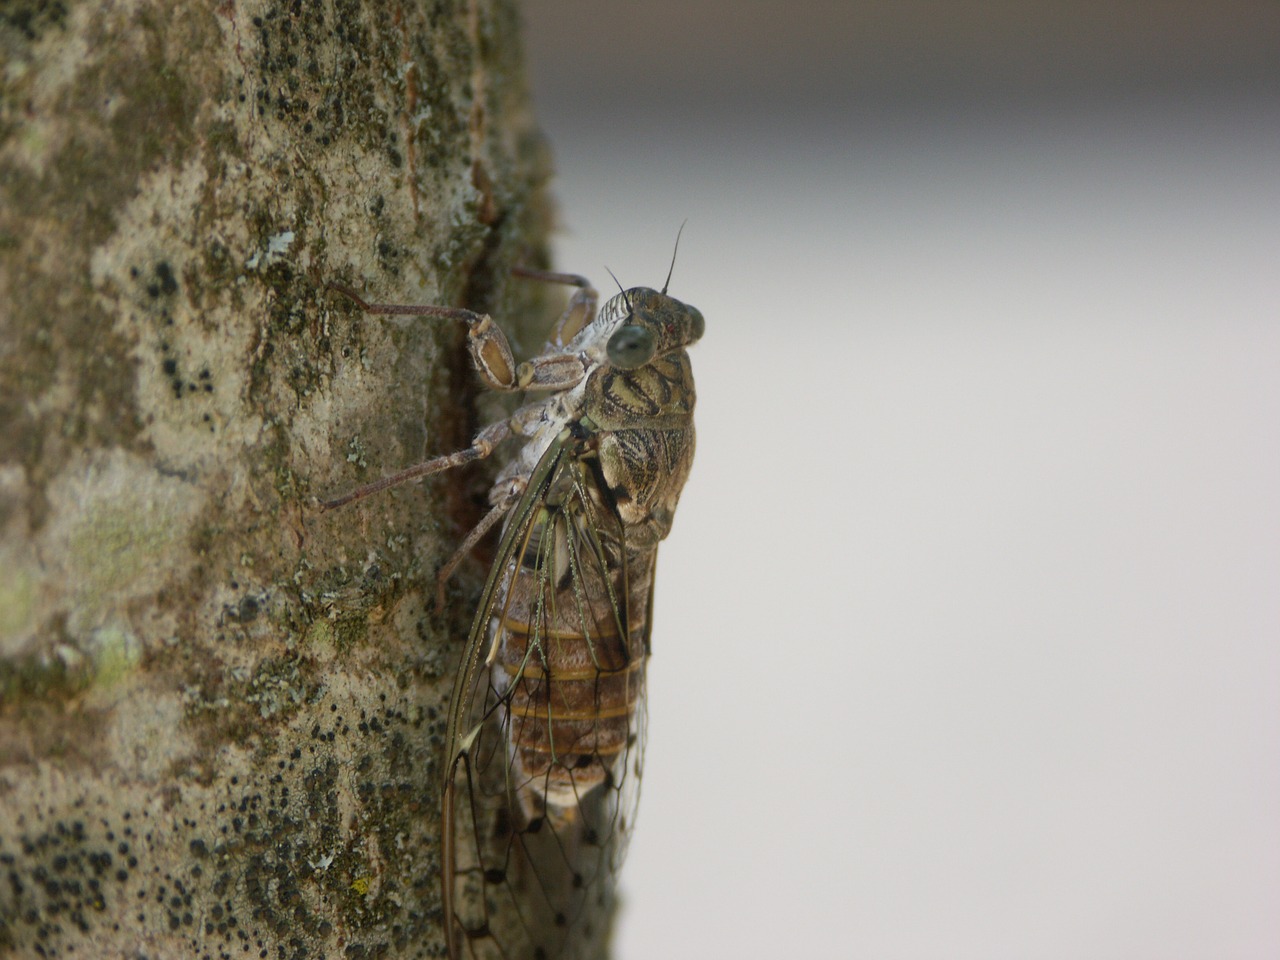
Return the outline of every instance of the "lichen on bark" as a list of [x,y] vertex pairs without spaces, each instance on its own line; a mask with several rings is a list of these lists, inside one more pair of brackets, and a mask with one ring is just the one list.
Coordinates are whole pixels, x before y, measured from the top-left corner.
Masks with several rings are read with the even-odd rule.
[[513,317],[543,317],[532,291],[506,284],[510,264],[545,260],[547,160],[529,110],[511,0],[290,4],[267,1],[201,6],[155,0],[10,4],[0,11],[0,729],[0,955],[160,957],[441,955],[437,835],[441,738],[450,680],[478,567],[462,570],[443,610],[432,610],[435,568],[478,514],[483,479],[477,472],[410,486],[333,515],[315,512],[311,500],[463,444],[476,425],[462,332],[447,325],[372,319],[324,290],[328,279],[357,284],[379,300],[454,303]]

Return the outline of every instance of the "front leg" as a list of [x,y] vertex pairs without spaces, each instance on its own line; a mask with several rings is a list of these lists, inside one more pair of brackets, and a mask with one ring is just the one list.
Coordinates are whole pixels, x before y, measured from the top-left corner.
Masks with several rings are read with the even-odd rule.
[[[497,391],[534,390],[558,391],[576,386],[585,377],[586,363],[580,355],[556,351],[583,325],[594,317],[597,293],[594,289],[584,286],[576,292],[553,332],[552,340],[543,354],[517,366],[506,335],[492,317],[462,308],[433,305],[398,304],[376,304],[366,301],[346,285],[330,281],[327,286],[351,299],[370,314],[396,316],[429,316],[460,320],[468,324],[468,349],[485,385]],[[513,273],[550,281],[587,285],[586,279],[573,275],[548,273],[517,268]]]
[[331,281],[326,285],[351,299],[369,314],[397,316],[430,316],[464,321],[468,326],[468,349],[483,381],[490,388],[501,392],[522,389],[517,380],[515,361],[506,335],[489,315],[476,313],[464,308],[433,305],[398,304],[376,304],[367,302],[346,285]]
[[561,350],[588,324],[595,318],[599,295],[587,279],[579,275],[540,270],[518,266],[511,269],[513,275],[544,282],[565,284],[576,287],[563,313],[554,327],[545,349],[549,351]]

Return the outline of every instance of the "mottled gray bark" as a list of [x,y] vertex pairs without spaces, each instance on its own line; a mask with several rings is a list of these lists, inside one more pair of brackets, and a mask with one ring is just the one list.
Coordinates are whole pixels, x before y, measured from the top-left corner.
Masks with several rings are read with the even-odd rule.
[[513,261],[540,262],[546,233],[545,160],[529,113],[512,0],[190,4],[164,0],[71,0],[0,6],[0,875],[0,954],[93,957],[309,957],[439,956],[443,950],[438,874],[439,750],[449,689],[480,566],[463,567],[443,610],[433,610],[434,571],[480,511],[481,473],[441,477],[322,515],[309,502],[464,443],[477,422],[462,331],[449,323],[371,318],[323,287],[332,278],[363,287],[374,300],[452,303],[518,316],[505,275]]

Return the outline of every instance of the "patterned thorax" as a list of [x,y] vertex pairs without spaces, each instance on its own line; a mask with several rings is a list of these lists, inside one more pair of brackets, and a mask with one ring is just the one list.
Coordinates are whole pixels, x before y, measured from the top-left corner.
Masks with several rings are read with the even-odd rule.
[[695,447],[693,416],[696,397],[691,364],[685,348],[701,337],[704,326],[701,314],[694,308],[649,288],[634,288],[613,298],[600,313],[611,320],[607,332],[611,343],[634,327],[640,340],[647,332],[653,341],[653,354],[643,365],[627,368],[606,360],[590,374],[585,385],[584,422],[599,432],[598,454],[605,483],[612,494],[632,549],[651,550],[669,533],[679,495],[688,476]]

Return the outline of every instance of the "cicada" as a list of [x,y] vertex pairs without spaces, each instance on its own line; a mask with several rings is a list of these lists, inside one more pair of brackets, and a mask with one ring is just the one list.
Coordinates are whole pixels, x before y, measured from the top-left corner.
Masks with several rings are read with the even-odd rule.
[[694,383],[687,349],[704,334],[700,311],[667,295],[670,273],[662,289],[622,288],[597,311],[598,294],[583,277],[519,269],[517,274],[577,287],[540,354],[517,367],[503,330],[488,316],[450,307],[367,304],[346,288],[338,288],[373,313],[453,317],[467,322],[469,351],[484,383],[494,390],[524,392],[528,400],[508,417],[482,429],[468,448],[409,468],[324,505],[331,508],[393,485],[486,457],[509,439],[523,442],[489,490],[490,510],[441,571],[441,584],[488,530],[501,523],[501,538],[478,605],[453,688],[445,749],[442,828],[444,921],[450,957],[591,958],[603,955],[616,879],[635,820],[645,735],[645,669],[651,646],[654,569],[658,544],[668,535],[694,453]]

